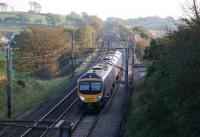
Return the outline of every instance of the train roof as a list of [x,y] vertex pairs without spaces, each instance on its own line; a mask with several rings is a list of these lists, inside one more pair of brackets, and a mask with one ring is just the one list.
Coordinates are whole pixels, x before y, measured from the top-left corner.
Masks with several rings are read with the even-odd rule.
[[87,73],[81,76],[80,79],[91,78],[103,79],[112,69],[114,65],[118,65],[116,64],[119,58],[121,58],[121,52],[117,51],[112,51],[108,53],[103,59],[103,61],[95,65],[89,70],[88,69]]
[[89,74],[89,72],[85,74],[80,77],[80,79],[90,78],[94,78],[101,79],[101,78],[102,77],[97,74],[93,72],[94,73],[90,72]]

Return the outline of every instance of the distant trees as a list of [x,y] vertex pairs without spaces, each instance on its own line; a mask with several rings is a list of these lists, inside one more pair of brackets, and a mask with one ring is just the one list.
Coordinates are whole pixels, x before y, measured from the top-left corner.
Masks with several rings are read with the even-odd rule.
[[22,13],[17,13],[16,16],[8,16],[1,20],[0,23],[7,25],[12,24],[12,25],[15,24],[15,25],[18,24],[26,24],[30,23],[30,19],[29,18],[26,14]]
[[38,13],[40,13],[42,8],[42,7],[38,2],[30,1],[29,2],[30,8],[29,12]]
[[60,19],[59,15],[48,13],[46,16],[47,24],[51,26],[52,25],[53,26],[57,25],[60,21]]
[[91,16],[86,13],[87,12],[82,12],[82,14],[80,15],[75,12],[71,12],[70,14],[66,16],[66,23],[72,25],[74,25],[78,27],[82,27],[89,24],[92,25],[97,25],[92,27],[96,28],[100,28],[101,27],[102,29],[103,25],[103,21],[99,18],[96,16]]
[[89,25],[92,26],[96,34],[99,33],[101,33],[103,28],[103,21],[99,18],[96,16],[91,16],[90,18]]
[[18,18],[14,17],[5,17],[3,21],[1,22],[8,25],[9,24],[15,24],[20,20]]
[[22,24],[26,24],[31,21],[28,19],[30,18],[26,17],[28,16],[23,13],[18,13],[17,15],[19,18],[19,22]]
[[75,12],[71,12],[70,14],[66,16],[66,23],[71,25],[80,26],[86,25],[86,23],[82,17],[83,16],[81,16]]
[[2,12],[6,12],[7,8],[8,8],[8,4],[6,3],[0,3],[0,7]]

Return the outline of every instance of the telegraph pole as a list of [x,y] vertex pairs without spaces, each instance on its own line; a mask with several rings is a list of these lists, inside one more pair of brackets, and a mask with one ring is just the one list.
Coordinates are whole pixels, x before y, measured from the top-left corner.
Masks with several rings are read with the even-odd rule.
[[12,117],[12,57],[10,45],[10,41],[9,40],[7,47],[7,115],[10,120]]

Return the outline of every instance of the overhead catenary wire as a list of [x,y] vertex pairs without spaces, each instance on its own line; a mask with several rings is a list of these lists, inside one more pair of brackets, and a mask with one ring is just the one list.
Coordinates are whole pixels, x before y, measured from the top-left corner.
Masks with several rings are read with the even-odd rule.
[[68,44],[63,47],[64,48],[58,49],[55,50],[57,51],[52,51],[56,49],[12,49],[14,50],[11,51],[16,52],[38,52],[36,51],[41,52],[45,52],[43,53],[47,52],[49,54],[54,54],[64,50],[69,47],[70,43],[68,43]]
[[[44,64],[46,65],[55,64],[60,62],[65,63],[69,63],[67,62],[71,61],[70,57],[66,57],[58,60],[57,59],[50,61],[49,62],[47,58],[46,60],[44,59],[39,59],[41,58],[50,57],[48,56],[53,56],[53,55],[58,53],[66,49],[70,50],[69,45],[72,43],[68,43],[68,45],[62,48],[55,51],[52,51],[52,49],[46,49],[44,50],[48,50],[47,53],[44,51],[45,55],[39,56],[33,56],[29,57],[25,56],[17,56],[16,54],[12,54],[15,56],[12,58],[17,59],[28,59],[28,61],[26,60],[22,62],[17,62],[17,60],[14,60],[14,63],[17,65],[34,64],[32,65],[37,64]],[[38,52],[36,51],[41,52],[41,50],[37,50],[37,49],[32,50],[22,49],[24,50],[18,49],[12,49],[12,52],[35,52],[33,51]],[[81,44],[87,43],[91,41],[91,39],[89,38],[87,39],[86,39],[82,41],[78,42],[76,40],[76,43]],[[79,55],[78,53],[73,55],[75,55],[75,56]],[[48,52],[49,51],[51,52]]]
[[[53,54],[57,53],[66,49],[70,49],[68,50],[72,49],[70,48],[71,42],[68,42],[70,43],[66,43],[68,44],[62,48],[55,51],[52,51],[55,49],[12,49],[13,52],[34,52],[35,50],[35,52],[39,51],[42,52],[46,52],[47,51],[48,54]],[[87,39],[83,41],[79,41],[81,42],[74,41],[74,44],[78,43],[81,44],[87,43],[91,41],[91,39],[87,38],[89,39]],[[41,51],[41,50],[45,50],[45,51]]]
[[[45,64],[46,61],[46,64],[55,64],[62,61],[67,60],[71,60],[71,57],[67,57],[57,60],[53,60],[49,61],[44,59],[45,60],[39,59],[41,60],[36,60],[37,56],[36,58],[31,58],[29,59],[33,59],[35,60],[20,62],[22,63],[18,63],[20,65],[27,64],[39,63],[38,64],[40,63]],[[75,56],[80,54],[74,54]],[[17,63],[14,62],[16,65]],[[52,63],[49,63],[50,62]]]

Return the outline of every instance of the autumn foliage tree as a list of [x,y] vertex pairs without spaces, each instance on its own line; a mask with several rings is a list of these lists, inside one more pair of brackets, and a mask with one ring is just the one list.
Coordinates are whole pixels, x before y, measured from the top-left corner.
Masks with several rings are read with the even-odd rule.
[[55,73],[59,70],[59,66],[57,61],[64,53],[68,51],[69,47],[69,38],[62,27],[45,28],[43,27],[35,26],[31,26],[29,31],[24,31],[20,33],[20,41],[18,45],[18,50],[16,50],[16,54],[20,60],[18,61],[16,60],[18,69],[27,69],[27,68],[37,72],[44,70],[48,72],[49,73]]

